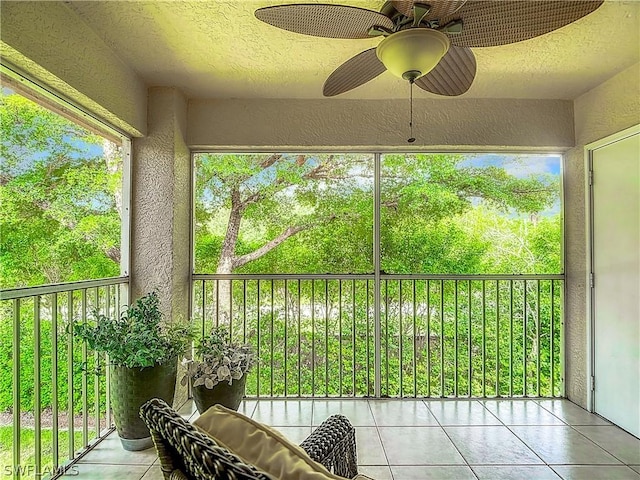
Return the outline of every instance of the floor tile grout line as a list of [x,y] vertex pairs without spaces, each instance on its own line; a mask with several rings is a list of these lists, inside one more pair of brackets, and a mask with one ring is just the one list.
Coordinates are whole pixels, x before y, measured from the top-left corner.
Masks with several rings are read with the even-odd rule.
[[369,399],[367,399],[367,405],[370,413],[373,418],[374,423],[377,435],[386,461],[386,465],[389,470],[390,475],[392,480],[395,480],[394,476],[386,450],[379,431],[379,427],[375,416],[372,409],[371,404]]
[[441,424],[437,417],[433,413],[429,407],[423,399],[425,406],[437,423],[439,427],[442,431],[463,460],[475,478],[478,479],[478,477],[471,467],[469,463],[457,446],[453,441],[446,430]]
[[[623,464],[627,466],[630,465],[623,461],[611,452],[587,436],[583,433],[576,429],[573,425],[568,425],[571,429],[579,434],[592,443],[597,447],[601,449]],[[603,427],[607,427],[605,426],[594,426],[599,428]],[[620,428],[616,426],[615,426],[613,427]]]

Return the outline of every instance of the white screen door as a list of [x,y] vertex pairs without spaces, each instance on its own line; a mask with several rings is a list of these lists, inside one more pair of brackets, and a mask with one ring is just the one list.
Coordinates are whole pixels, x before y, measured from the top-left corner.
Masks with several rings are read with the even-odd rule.
[[640,195],[640,134],[636,132],[630,136],[593,150],[592,155],[593,182],[592,189],[592,271],[594,275],[593,303],[594,403],[594,408],[597,413],[635,435],[640,437]]

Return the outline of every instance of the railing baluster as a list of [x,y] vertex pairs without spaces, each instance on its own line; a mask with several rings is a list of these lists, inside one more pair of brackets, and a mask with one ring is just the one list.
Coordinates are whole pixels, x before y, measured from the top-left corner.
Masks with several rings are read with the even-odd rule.
[[550,322],[550,389],[550,397],[556,397],[555,390],[555,327],[555,293],[554,289],[555,285],[555,281],[551,279],[550,284],[550,312],[551,317]]
[[220,322],[219,307],[220,297],[219,293],[220,287],[220,281],[222,280],[216,280],[215,283],[215,326],[219,326]]
[[471,310],[472,305],[471,280],[468,280],[467,290],[468,296],[468,396],[471,397],[473,396],[472,379],[473,381],[472,360],[472,308]]
[[[83,446],[87,446],[89,441],[88,430],[88,418],[89,414],[88,397],[88,349],[86,340],[82,340],[82,412],[83,410],[82,419],[83,424],[82,439]],[[81,321],[84,326],[87,322],[87,290],[85,287],[81,292]]]
[[288,316],[289,307],[288,296],[288,281],[286,278],[284,281],[284,396],[286,397],[288,394]]
[[430,281],[428,278],[425,285],[426,291],[427,314],[426,329],[427,360],[427,397],[431,397],[431,328],[430,324],[431,316],[430,289]]
[[385,279],[384,283],[385,287],[385,359],[386,367],[385,365],[386,388],[386,396],[390,396],[389,381],[389,321],[389,303],[388,280]]
[[356,368],[357,370],[356,361],[356,282],[354,278],[352,281],[352,357],[353,355],[352,364],[352,396],[357,396],[356,381]]
[[[101,429],[100,406],[101,405],[100,398],[100,355],[98,352],[94,352],[95,369],[94,378],[94,410],[95,426],[94,424],[96,438],[100,436]],[[94,310],[97,314],[100,309],[99,302],[99,287],[96,287],[94,291]],[[105,364],[105,369],[109,369],[109,366]]]
[[311,280],[311,352],[312,350],[311,359],[311,365],[312,383],[311,387],[312,393],[311,392],[312,397],[315,397],[316,390],[315,389],[315,328],[315,280]]
[[514,319],[513,298],[513,287],[514,283],[512,279],[509,282],[510,299],[509,316],[509,335],[510,339],[509,346],[509,396],[512,397],[513,395],[513,360],[514,348],[513,323]]
[[271,280],[270,285],[270,397],[274,395],[274,333],[274,286],[275,280]]
[[57,469],[59,465],[59,446],[58,411],[58,338],[57,313],[58,315],[57,293],[51,294],[51,319],[52,341],[51,345],[52,351],[51,355],[52,381],[52,389],[51,393],[52,401],[52,446],[53,468]]
[[527,347],[527,315],[528,311],[527,304],[527,280],[524,280],[523,295],[523,396],[526,397],[527,395]]
[[540,282],[538,279],[536,282],[537,289],[536,308],[536,350],[536,370],[537,368],[536,377],[536,396],[540,397],[541,388],[540,381],[541,381],[540,377],[541,345],[540,318],[540,301],[541,297],[540,286]]
[[[327,397],[329,392],[328,389],[328,384],[329,376],[328,372],[329,358],[328,348],[329,330],[329,304],[328,285],[328,281],[326,278],[324,281],[325,307],[325,397]],[[339,372],[339,377],[341,374]]]
[[441,279],[440,282],[440,396],[445,397],[445,373],[444,348],[445,347],[444,338],[444,280]]
[[301,298],[301,280],[299,279],[297,283],[297,332],[298,340],[297,344],[298,360],[298,396],[301,396],[301,304],[300,306]]
[[41,426],[41,415],[42,411],[41,404],[41,328],[40,296],[33,297],[34,307],[34,312],[33,316],[34,322],[33,328],[34,356],[34,446],[35,450],[34,459],[35,472],[42,472],[42,459],[41,455],[42,451]]
[[228,301],[229,315],[229,336],[230,342],[233,342],[233,321],[234,317],[233,312],[233,285],[234,279],[229,280],[229,297]]
[[342,372],[343,374],[343,367],[342,336],[342,281],[343,280],[339,279],[338,312],[338,324],[339,358],[338,362],[339,384],[339,396],[342,397],[343,383]]
[[68,400],[67,411],[68,433],[68,458],[73,460],[75,451],[74,438],[74,391],[73,387],[74,379],[73,371],[74,343],[73,328],[74,324],[73,311],[73,291],[69,291],[67,299],[67,310],[68,314],[67,319],[68,330],[67,337],[67,378]]
[[371,372],[370,337],[370,317],[369,313],[370,309],[370,288],[369,281],[367,278],[366,283],[366,306],[365,304],[366,312],[366,359],[367,365],[366,369],[367,381],[367,387],[366,394],[367,396],[371,395],[371,385],[370,376]]
[[20,309],[21,303],[20,299],[13,299],[13,357],[12,361],[13,375],[13,410],[12,414],[13,426],[13,466],[16,478],[20,478],[21,455],[21,407],[20,403],[21,391],[21,384],[20,380],[21,372],[21,354],[20,350],[21,346],[21,341]]
[[417,310],[416,287],[416,280],[413,278],[412,282],[413,318],[412,317],[413,323],[413,396],[417,397],[418,393],[417,386]]
[[247,280],[243,278],[243,335],[243,343],[247,342],[246,334],[247,330]]
[[482,280],[482,294],[481,298],[482,306],[482,360],[481,366],[482,376],[482,397],[486,397],[486,366],[487,362],[486,353],[486,280]]
[[206,288],[205,280],[203,280],[202,283],[202,290],[201,294],[202,306],[202,319],[201,332],[202,338],[204,338],[206,334],[205,326],[206,318]]
[[500,284],[499,280],[496,280],[496,297],[495,301],[496,309],[496,370],[495,396],[500,397],[500,331],[500,297],[499,293],[500,289]]
[[402,398],[403,396],[403,348],[403,312],[402,289],[402,281],[400,278],[399,283],[399,350],[399,397]]
[[260,368],[260,354],[261,332],[261,312],[260,308],[261,304],[260,299],[261,297],[260,280],[259,278],[257,281],[257,292],[256,303],[257,321],[256,334],[257,338],[256,355],[258,359],[258,362],[256,362],[257,369],[257,396],[261,397],[260,382],[261,373]]

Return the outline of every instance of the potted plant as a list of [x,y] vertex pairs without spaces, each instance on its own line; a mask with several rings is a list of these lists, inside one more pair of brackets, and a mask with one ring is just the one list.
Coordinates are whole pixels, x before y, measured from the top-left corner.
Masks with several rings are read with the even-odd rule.
[[217,326],[212,329],[209,335],[202,338],[197,342],[195,349],[195,356],[193,360],[184,359],[183,363],[186,368],[186,373],[181,382],[183,386],[191,379],[193,397],[199,412],[202,413],[215,404],[221,404],[229,409],[237,410],[244,396],[247,374],[255,362],[255,356],[251,346],[232,343],[227,329],[223,326]]
[[109,317],[96,310],[93,315],[95,321],[74,325],[74,333],[87,342],[91,349],[108,354],[109,358],[111,398],[111,406],[117,430],[125,450],[142,450],[153,446],[149,430],[139,416],[139,410],[142,404],[154,397],[162,398],[170,405],[173,401],[176,382],[178,357],[188,348],[192,337],[189,325],[183,322],[167,322],[163,318],[157,293],[153,291],[136,300],[133,304],[124,307],[119,316]]

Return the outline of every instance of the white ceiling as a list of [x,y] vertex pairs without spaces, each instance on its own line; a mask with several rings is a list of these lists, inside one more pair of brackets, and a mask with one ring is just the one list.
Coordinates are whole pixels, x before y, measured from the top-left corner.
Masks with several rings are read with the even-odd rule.
[[[256,8],[275,4],[296,3],[296,0],[211,0],[207,1],[72,1],[66,3],[150,86],[177,86],[191,98],[322,98],[323,81],[338,66],[352,56],[378,44],[379,39],[351,40],[310,37],[281,30],[257,20],[253,13]],[[572,24],[540,37],[515,44],[488,48],[473,48],[478,64],[476,80],[464,98],[573,99],[640,60],[640,1],[607,0],[598,10]],[[378,78],[339,97],[355,99],[383,98],[407,98],[408,84],[386,72]],[[379,0],[302,0],[298,3],[337,3],[379,10],[383,2]],[[416,89],[416,96],[443,98]]]

